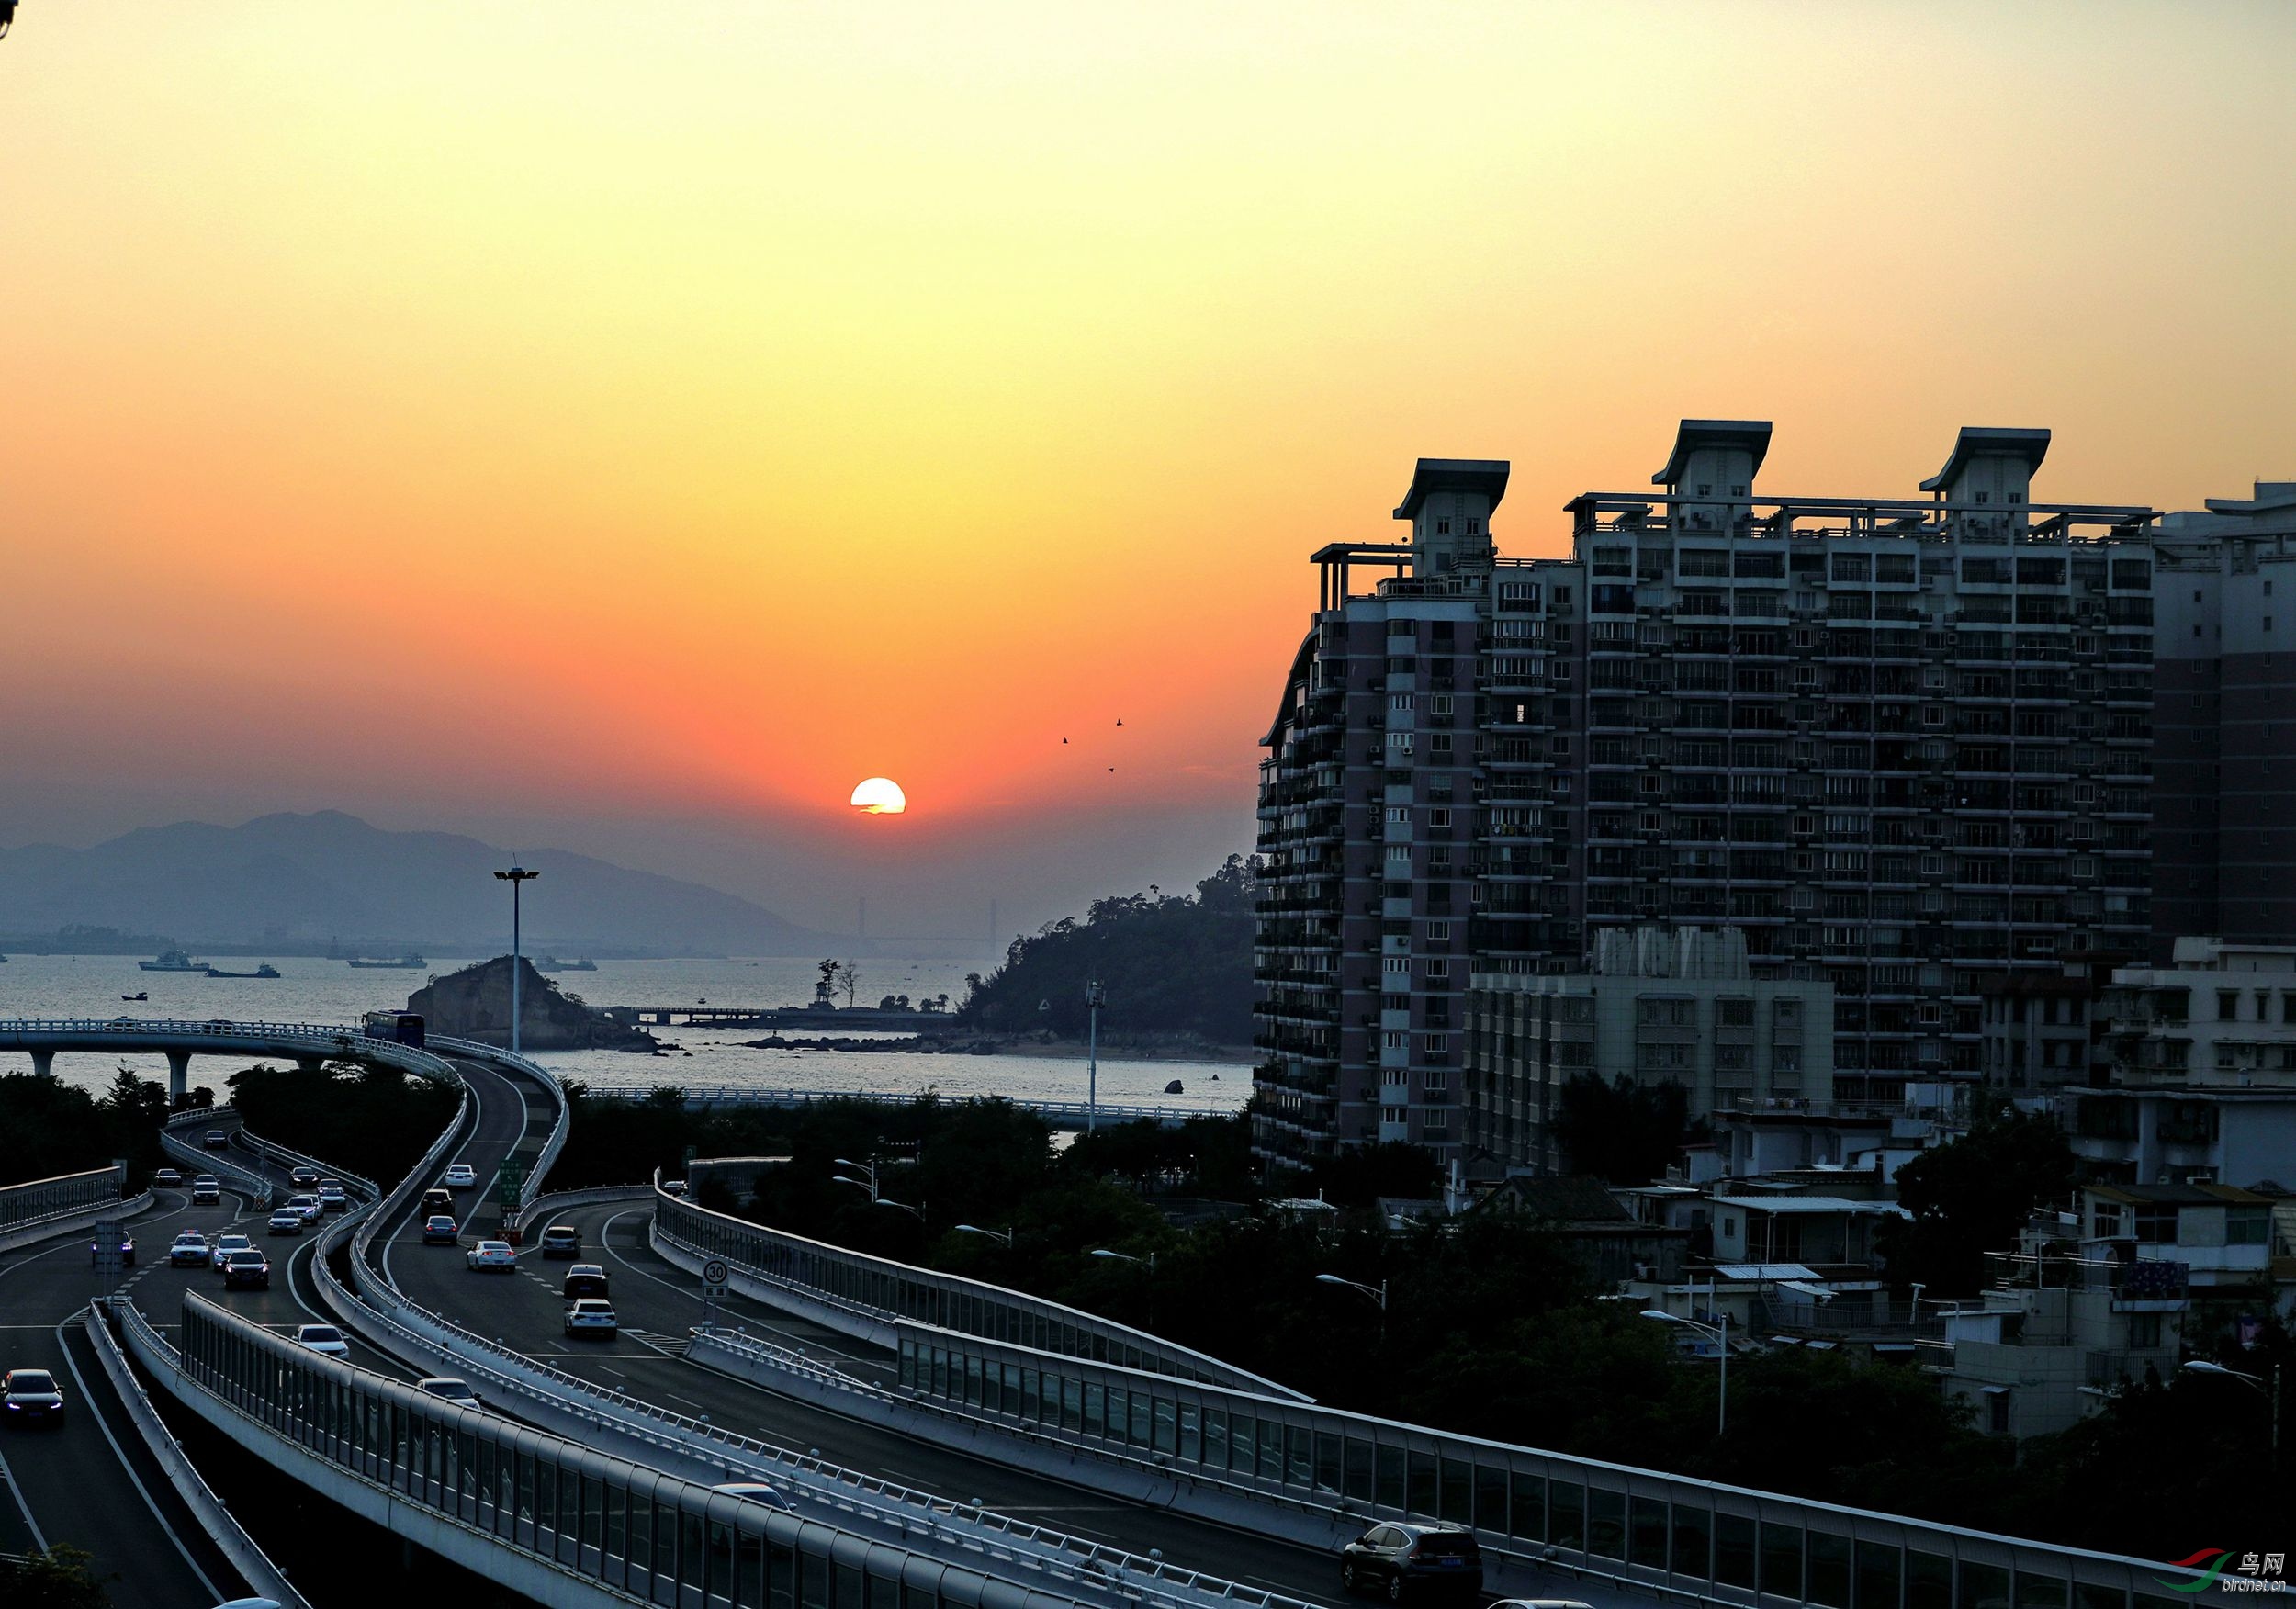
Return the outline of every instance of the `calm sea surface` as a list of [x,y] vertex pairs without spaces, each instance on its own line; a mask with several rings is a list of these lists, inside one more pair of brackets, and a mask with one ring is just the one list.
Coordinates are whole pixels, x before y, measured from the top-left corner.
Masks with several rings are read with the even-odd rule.
[[[0,968],[0,1018],[239,1018],[333,1024],[354,1023],[367,1010],[404,1007],[409,994],[426,981],[425,973],[355,970],[341,962],[296,957],[268,958],[283,975],[277,980],[210,979],[199,974],[142,973],[134,957],[12,955]],[[917,1093],[934,1086],[946,1096],[1003,1095],[1018,1098],[1085,1098],[1085,1060],[1007,1054],[878,1053],[749,1049],[739,1042],[763,1031],[681,1027],[652,1032],[681,1049],[664,1057],[599,1051],[547,1053],[539,1058],[555,1070],[597,1087],[641,1090],[666,1084]],[[597,962],[597,972],[556,973],[561,986],[594,1005],[799,1005],[810,1000],[816,964],[798,958]],[[1112,1103],[1149,1102],[1224,1112],[1241,1107],[1250,1093],[1249,1068],[1240,1064],[1108,1060],[1099,1068],[1099,1097]],[[878,959],[862,960],[861,998],[871,1003],[887,994],[962,996],[964,972],[987,967],[978,961]],[[156,1056],[63,1054],[53,1064],[60,1079],[94,1087],[107,1085],[119,1065],[164,1082],[165,1060]],[[195,1058],[190,1080],[218,1088],[238,1066],[228,1057]],[[29,1056],[0,1051],[0,1073],[29,1071]],[[264,957],[226,957],[215,963],[231,971],[254,971]],[[430,971],[451,972],[464,960],[433,956]],[[1183,1096],[1161,1093],[1173,1078],[1183,1080]],[[123,1001],[141,991],[149,1001]]]

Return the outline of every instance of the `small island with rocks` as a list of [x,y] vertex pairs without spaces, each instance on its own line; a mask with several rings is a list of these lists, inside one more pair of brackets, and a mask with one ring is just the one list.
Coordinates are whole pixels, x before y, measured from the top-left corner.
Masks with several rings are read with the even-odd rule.
[[[523,1051],[553,1051],[603,1049],[658,1054],[661,1048],[653,1035],[570,995],[522,957],[519,982],[520,1041]],[[512,958],[502,955],[435,978],[410,996],[407,1009],[422,1015],[430,1032],[502,1047],[510,1043]]]

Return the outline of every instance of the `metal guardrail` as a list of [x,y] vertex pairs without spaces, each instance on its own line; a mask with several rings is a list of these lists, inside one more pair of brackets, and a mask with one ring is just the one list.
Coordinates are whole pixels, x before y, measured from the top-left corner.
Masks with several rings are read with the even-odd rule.
[[656,1195],[656,1232],[696,1255],[722,1257],[765,1283],[789,1288],[884,1323],[907,1320],[1023,1343],[1048,1352],[1120,1360],[1126,1365],[1189,1378],[1208,1379],[1295,1401],[1308,1401],[1302,1394],[1210,1356],[1089,1312],[980,1281],[858,1253],[703,1209],[687,1199]]
[[163,1129],[160,1134],[161,1148],[168,1155],[196,1172],[212,1173],[220,1184],[245,1194],[259,1206],[268,1207],[274,1198],[275,1187],[268,1178],[242,1168],[216,1151],[184,1141],[171,1129]]
[[1999,1601],[2059,1609],[2149,1608],[2165,1565],[1514,1446],[1028,1349],[904,1322],[901,1381],[910,1405],[942,1408],[978,1428],[996,1427],[1275,1502],[1368,1524],[1378,1518],[1459,1524],[1477,1531],[1488,1555],[1510,1555],[1650,1591],[1689,1592],[1716,1601],[1842,1604],[1851,1569],[1903,1582],[1937,1609],[1980,1609]]
[[126,1322],[132,1344],[181,1384],[242,1426],[246,1439],[281,1443],[327,1468],[343,1490],[362,1490],[394,1517],[401,1505],[487,1547],[475,1551],[498,1581],[517,1575],[535,1582],[535,1566],[561,1583],[551,1595],[581,1587],[661,1603],[764,1604],[793,1603],[803,1580],[808,1602],[829,1603],[834,1576],[850,1570],[857,1578],[834,1589],[838,1609],[892,1602],[917,1609],[1046,1609],[1047,1604],[1108,1602],[1036,1588],[725,1493],[492,1415],[431,1398],[408,1385],[308,1351],[196,1294],[186,1295],[180,1348],[171,1348],[137,1313]]
[[555,1122],[535,1161],[523,1180],[517,1215],[521,1222],[563,1149],[570,1132],[570,1103],[557,1075],[537,1062],[504,1049],[458,1038],[432,1035],[427,1043],[462,1056],[519,1072],[541,1086],[556,1108]]
[[13,1234],[51,1221],[66,1219],[119,1200],[125,1182],[125,1167],[113,1165],[99,1168],[0,1187],[0,1233]]
[[100,1314],[129,1305],[117,1298],[101,1299],[84,1312],[84,1327],[107,1377],[138,1432],[207,1536],[240,1572],[241,1578],[259,1593],[278,1602],[285,1609],[311,1609],[306,1599],[236,1519],[186,1457],[127,1365],[126,1358]]
[[[858,1519],[947,1547],[974,1552],[1013,1568],[1043,1572],[1071,1587],[1097,1593],[1113,1586],[1137,1601],[1179,1609],[1201,1609],[1208,1601],[1262,1609],[1312,1609],[1302,1601],[1221,1580],[836,1465],[816,1455],[734,1432],[573,1375],[465,1328],[377,1286],[369,1301],[343,1288],[324,1265],[325,1243],[314,1266],[329,1305],[356,1329],[389,1332],[418,1356],[457,1368],[502,1402],[527,1401],[716,1470],[722,1480],[760,1480],[834,1506]],[[769,1347],[780,1367],[829,1387],[853,1383],[840,1372],[786,1348]]]

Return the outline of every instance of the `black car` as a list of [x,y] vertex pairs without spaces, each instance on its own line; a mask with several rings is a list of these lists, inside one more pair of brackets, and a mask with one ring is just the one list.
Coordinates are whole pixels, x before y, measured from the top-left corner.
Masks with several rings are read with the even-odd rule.
[[610,1295],[606,1272],[600,1264],[578,1263],[570,1267],[563,1282],[562,1292],[564,1299],[569,1302],[583,1298],[606,1298]]
[[223,1268],[223,1284],[228,1288],[249,1288],[268,1289],[271,1278],[271,1265],[259,1250],[238,1250],[230,1254]]
[[1479,1596],[1483,1583],[1480,1547],[1470,1532],[1452,1525],[1390,1523],[1375,1525],[1342,1550],[1341,1583],[1347,1592],[1379,1591],[1392,1603],[1425,1592],[1439,1592],[1448,1595]]
[[64,1401],[52,1376],[47,1370],[27,1368],[8,1370],[0,1379],[0,1411],[9,1425],[36,1424],[61,1425],[64,1416]]

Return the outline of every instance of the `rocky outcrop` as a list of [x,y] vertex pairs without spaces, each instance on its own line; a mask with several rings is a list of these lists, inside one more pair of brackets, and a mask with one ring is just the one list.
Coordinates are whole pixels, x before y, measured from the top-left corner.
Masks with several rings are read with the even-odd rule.
[[[522,958],[520,985],[521,1047],[526,1051],[610,1049],[651,1053],[660,1049],[653,1036],[579,1001]],[[512,959],[502,955],[436,979],[410,996],[408,1009],[423,1016],[427,1031],[505,1047],[510,1042]]]

